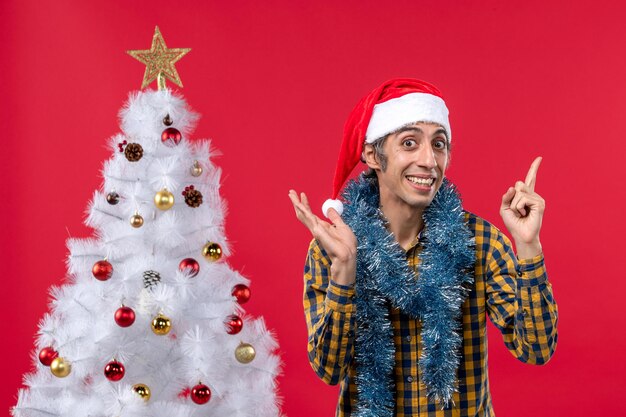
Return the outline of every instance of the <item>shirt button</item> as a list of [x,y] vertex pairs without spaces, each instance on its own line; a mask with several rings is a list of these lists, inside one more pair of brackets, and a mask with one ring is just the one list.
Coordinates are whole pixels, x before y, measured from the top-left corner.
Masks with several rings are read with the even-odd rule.
[[406,381],[409,383],[411,383],[415,380],[414,379],[413,377],[409,375],[409,376],[406,377]]
[[523,309],[522,314],[525,317],[529,315],[529,313],[527,309]]
[[347,336],[350,337],[352,337],[354,334],[355,333],[351,330],[347,332]]
[[411,342],[412,338],[409,334],[408,336],[405,337],[405,341],[407,342]]

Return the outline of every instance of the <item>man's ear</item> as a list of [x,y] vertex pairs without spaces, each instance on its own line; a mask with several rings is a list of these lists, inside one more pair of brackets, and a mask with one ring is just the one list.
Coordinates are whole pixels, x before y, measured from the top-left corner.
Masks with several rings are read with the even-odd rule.
[[367,164],[369,168],[376,170],[381,170],[380,161],[378,160],[376,152],[373,145],[367,143],[363,145],[362,157],[363,161]]

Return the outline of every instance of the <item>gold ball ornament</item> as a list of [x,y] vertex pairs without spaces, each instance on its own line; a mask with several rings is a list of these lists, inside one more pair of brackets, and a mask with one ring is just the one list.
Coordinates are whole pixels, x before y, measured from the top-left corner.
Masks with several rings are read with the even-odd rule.
[[133,385],[132,389],[137,395],[145,401],[147,402],[150,398],[151,396],[151,392],[148,386],[144,384],[140,383]]
[[71,364],[62,357],[57,357],[51,362],[50,369],[53,375],[59,378],[63,378],[68,376],[71,372]]
[[204,257],[211,262],[216,262],[220,260],[222,256],[222,250],[221,246],[217,243],[212,242],[208,242],[208,243],[204,245],[202,252]]
[[161,210],[167,210],[171,208],[174,204],[174,196],[171,192],[164,188],[164,189],[156,193],[154,198],[154,202],[157,208]]
[[135,228],[139,228],[143,225],[144,221],[143,217],[137,213],[131,217],[130,222],[131,226]]
[[167,317],[161,314],[159,314],[152,320],[152,324],[151,324],[153,332],[158,335],[166,335],[170,332],[171,328],[171,320]]
[[251,344],[247,343],[240,343],[238,347],[236,348],[235,352],[235,356],[237,361],[243,364],[247,364],[253,361],[256,355],[255,349]]
[[199,177],[201,174],[202,176],[203,169],[201,165],[200,165],[198,161],[194,161],[194,163],[190,170],[192,176],[197,177]]

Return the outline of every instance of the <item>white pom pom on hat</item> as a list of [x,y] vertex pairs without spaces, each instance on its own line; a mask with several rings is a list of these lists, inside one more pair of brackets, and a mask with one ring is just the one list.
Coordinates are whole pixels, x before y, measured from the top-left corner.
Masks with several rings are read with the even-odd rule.
[[408,78],[397,78],[385,82],[360,100],[350,114],[344,128],[343,137],[334,177],[332,199],[326,201],[322,207],[325,217],[329,208],[333,207],[341,215],[343,211],[343,204],[337,198],[345,182],[354,168],[360,160],[364,143],[370,143],[409,124],[417,122],[431,122],[440,124],[446,131],[451,141],[451,131],[448,117],[449,113],[440,91],[433,85],[420,80]]
[[327,199],[324,203],[322,207],[322,211],[325,217],[329,218],[328,213],[328,209],[332,208],[340,215],[342,215],[343,211],[343,204],[340,200],[336,199]]

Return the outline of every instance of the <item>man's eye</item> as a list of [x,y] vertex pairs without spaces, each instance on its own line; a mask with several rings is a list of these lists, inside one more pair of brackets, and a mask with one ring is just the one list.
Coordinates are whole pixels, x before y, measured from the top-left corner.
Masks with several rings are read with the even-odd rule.
[[407,147],[411,147],[415,146],[416,143],[415,140],[411,139],[405,139],[403,142],[403,146]]
[[434,147],[437,149],[441,150],[445,149],[447,144],[446,143],[444,140],[436,140],[434,143]]

